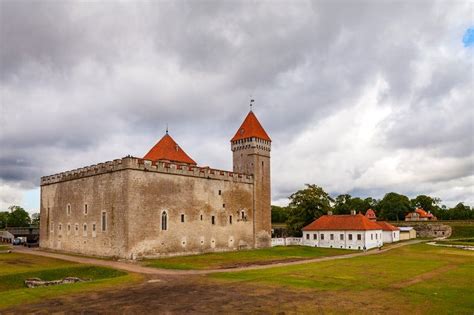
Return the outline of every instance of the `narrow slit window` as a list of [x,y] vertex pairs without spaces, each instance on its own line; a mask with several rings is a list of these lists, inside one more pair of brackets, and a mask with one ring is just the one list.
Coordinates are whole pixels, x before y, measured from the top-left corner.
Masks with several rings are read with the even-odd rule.
[[103,232],[105,232],[107,228],[107,215],[105,211],[102,212],[101,223],[101,227]]
[[161,230],[165,231],[166,229],[167,231],[167,214],[164,210],[162,213],[161,220]]

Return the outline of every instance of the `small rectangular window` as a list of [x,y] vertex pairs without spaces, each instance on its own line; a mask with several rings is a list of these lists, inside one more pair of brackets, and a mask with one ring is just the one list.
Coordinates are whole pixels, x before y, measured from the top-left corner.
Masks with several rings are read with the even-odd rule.
[[185,215],[183,214],[181,214],[181,222],[185,222]]
[[68,233],[71,229],[71,227],[69,223],[67,226]]
[[222,194],[221,190],[218,190],[218,195],[221,195]]
[[229,218],[229,224],[232,224],[232,215],[230,215]]
[[334,240],[334,234],[330,234],[330,240]]
[[361,239],[361,234],[357,234],[357,240],[361,240],[362,238]]
[[321,234],[321,240],[324,240],[324,234]]
[[68,203],[67,208],[67,215],[70,215],[71,213],[71,207]]
[[344,234],[340,234],[340,240],[344,240]]
[[378,233],[374,234],[376,235],[376,239],[378,239]]
[[96,230],[96,226],[95,222],[92,226],[92,231],[95,232]]
[[225,202],[223,205],[223,208],[225,208]]
[[212,216],[211,219],[212,225],[216,224],[215,223],[215,216]]
[[316,240],[317,240],[317,234],[313,234],[313,239]]
[[306,239],[309,240],[309,236],[311,235],[307,234],[306,235]]
[[200,218],[201,222],[203,219],[203,215],[201,213]]
[[62,230],[62,226],[61,222],[58,226],[58,230],[61,231]]
[[107,225],[107,216],[105,211],[102,212],[101,223],[101,227],[103,232],[106,231]]
[[349,241],[350,240],[352,240],[352,234],[348,234]]
[[371,240],[373,240],[373,234],[371,232]]
[[88,206],[86,203],[84,206],[84,214],[87,215],[88,213]]
[[83,226],[83,230],[86,231],[87,231],[87,226],[85,223]]

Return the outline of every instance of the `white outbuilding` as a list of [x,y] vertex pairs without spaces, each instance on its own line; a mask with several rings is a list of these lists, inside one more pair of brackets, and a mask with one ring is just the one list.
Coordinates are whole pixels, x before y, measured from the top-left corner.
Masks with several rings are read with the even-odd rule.
[[331,215],[333,214],[324,215],[303,228],[303,245],[330,248],[338,248],[359,250],[375,248],[383,245],[383,231],[381,226],[361,214],[354,213],[350,215]]
[[387,222],[383,221],[377,221],[376,223],[382,228],[383,234],[383,242],[385,243],[389,243],[398,242],[400,239],[400,230],[399,228],[392,225]]

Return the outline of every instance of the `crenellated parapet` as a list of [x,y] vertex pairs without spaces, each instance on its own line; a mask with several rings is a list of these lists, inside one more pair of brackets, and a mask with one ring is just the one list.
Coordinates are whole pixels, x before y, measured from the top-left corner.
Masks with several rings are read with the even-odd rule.
[[187,164],[183,164],[164,161],[154,161],[128,156],[121,159],[117,159],[98,164],[63,172],[48,176],[41,177],[41,186],[88,177],[103,174],[126,170],[138,170],[146,172],[151,172],[171,174],[211,179],[246,183],[253,184],[253,176],[244,174],[204,167],[200,167]]

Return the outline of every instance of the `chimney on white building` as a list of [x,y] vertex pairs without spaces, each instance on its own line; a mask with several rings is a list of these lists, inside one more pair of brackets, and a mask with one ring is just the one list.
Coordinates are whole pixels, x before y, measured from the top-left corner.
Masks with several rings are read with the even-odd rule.
[[351,210],[351,215],[356,215],[356,211],[355,210]]
[[327,215],[333,215],[333,211],[329,210],[327,213]]

